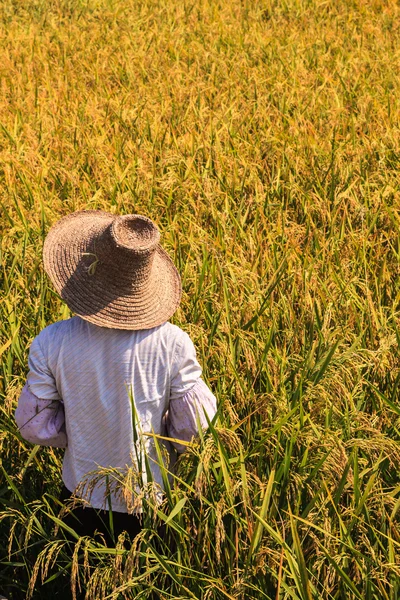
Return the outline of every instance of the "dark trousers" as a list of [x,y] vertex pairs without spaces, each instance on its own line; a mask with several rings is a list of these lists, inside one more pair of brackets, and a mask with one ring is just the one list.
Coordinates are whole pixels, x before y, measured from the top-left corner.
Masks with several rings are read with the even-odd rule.
[[[89,536],[93,537],[96,531],[103,535],[108,547],[115,546],[119,536],[123,531],[127,532],[131,540],[141,531],[142,527],[139,518],[131,514],[116,512],[112,511],[112,526],[109,511],[105,510],[100,510],[88,507],[77,506],[63,518],[63,522],[81,536]],[[63,485],[60,496],[60,501],[65,502],[72,497],[72,493]]]

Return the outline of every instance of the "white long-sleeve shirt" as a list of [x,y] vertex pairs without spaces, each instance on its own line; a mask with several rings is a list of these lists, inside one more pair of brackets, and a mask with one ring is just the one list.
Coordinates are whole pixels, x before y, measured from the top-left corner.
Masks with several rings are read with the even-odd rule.
[[[216,411],[215,397],[201,379],[201,370],[192,341],[180,328],[168,322],[149,330],[133,331],[109,329],[96,326],[78,317],[48,325],[33,341],[30,350],[27,384],[20,398],[16,414],[16,420],[23,437],[34,443],[66,447],[63,465],[63,480],[66,487],[73,492],[85,480],[93,482],[93,476],[87,475],[104,467],[117,469],[122,478],[130,466],[138,470],[138,460],[144,460],[143,449],[146,453],[154,481],[163,489],[163,484],[154,441],[148,432],[188,442],[198,432],[198,423],[205,429],[207,425],[204,409],[211,421]],[[112,486],[107,499],[104,478],[93,489],[89,501],[93,508],[109,508],[110,500],[113,510],[127,513],[130,503]],[[142,481],[147,482],[146,468],[143,463],[141,471]],[[171,447],[168,442],[157,441],[165,445],[171,457]],[[181,451],[184,447],[175,441],[176,448]]]

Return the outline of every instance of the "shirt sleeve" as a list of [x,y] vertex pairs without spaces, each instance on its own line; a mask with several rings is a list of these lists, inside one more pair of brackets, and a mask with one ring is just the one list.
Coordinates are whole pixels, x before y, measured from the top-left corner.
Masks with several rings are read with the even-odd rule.
[[60,396],[57,389],[55,379],[49,368],[45,353],[46,347],[46,329],[33,340],[30,349],[28,362],[29,370],[27,378],[27,383],[30,391],[38,398],[45,400],[61,400]]
[[15,418],[22,437],[31,443],[46,446],[50,446],[63,448],[67,446],[67,438],[65,430],[65,424],[64,409],[62,403],[57,400],[40,399],[31,392],[26,384],[23,389],[19,399],[17,408],[15,414]]
[[208,422],[205,413],[206,413],[210,422],[217,412],[216,399],[214,395],[202,379],[198,379],[194,386],[184,395],[171,401],[168,412],[166,416],[166,424],[168,436],[174,439],[171,442],[177,451],[181,453],[185,451],[187,447],[174,440],[179,440],[189,442],[198,435],[198,431],[199,424],[202,430],[208,429]]
[[196,356],[196,351],[193,343],[189,336],[185,332],[181,331],[181,338],[177,343],[171,371],[170,396],[171,401],[177,398],[181,398],[184,394],[192,388],[201,376],[202,370]]
[[[195,348],[190,338],[186,333],[182,332],[182,337],[176,350],[171,379],[169,408],[165,420],[169,437],[188,442],[198,435],[198,423],[203,430],[209,426],[204,413],[205,409],[210,420],[214,417],[216,410],[216,398],[201,378],[202,370],[197,360]],[[172,443],[179,453],[185,451],[185,446],[174,441]]]

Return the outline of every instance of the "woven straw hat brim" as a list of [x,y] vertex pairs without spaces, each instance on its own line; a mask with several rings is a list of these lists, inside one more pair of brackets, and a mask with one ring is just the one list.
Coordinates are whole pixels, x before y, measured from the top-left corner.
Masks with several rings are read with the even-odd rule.
[[112,214],[101,211],[79,211],[61,219],[50,230],[45,241],[43,252],[44,267],[55,288],[71,310],[84,319],[99,326],[117,329],[136,330],[153,328],[167,321],[177,309],[181,298],[181,282],[179,274],[168,254],[158,244],[155,249],[149,275],[144,283],[139,284],[132,281],[130,261],[114,264],[111,257],[103,260],[96,254],[96,241],[109,227],[116,217]]

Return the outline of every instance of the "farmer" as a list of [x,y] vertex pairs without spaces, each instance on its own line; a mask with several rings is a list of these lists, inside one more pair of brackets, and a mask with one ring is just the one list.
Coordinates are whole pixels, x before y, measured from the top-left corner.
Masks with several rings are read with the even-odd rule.
[[[190,441],[198,432],[198,425],[207,428],[206,412],[210,420],[216,413],[216,399],[202,379],[194,345],[186,333],[168,321],[178,307],[181,296],[180,276],[168,255],[159,244],[160,232],[149,218],[137,215],[116,216],[102,211],[76,211],[63,218],[51,228],[44,245],[44,267],[57,291],[77,316],[49,325],[32,341],[29,357],[29,373],[20,397],[15,417],[22,436],[31,443],[65,448],[62,475],[64,486],[60,498],[65,501],[74,494],[87,500],[86,505],[74,510],[75,517],[68,523],[80,535],[93,535],[96,529],[109,539],[107,510],[112,509],[115,536],[125,530],[133,537],[140,531],[140,502],[135,502],[143,489],[137,488],[130,500],[120,483],[133,465],[140,474],[139,481],[146,483],[145,453],[157,490],[164,488],[153,434],[174,438],[173,444],[179,453],[186,447],[175,440]],[[113,486],[113,478],[95,477],[104,468],[112,468],[116,476]],[[165,442],[168,452],[172,458],[170,442]]]

